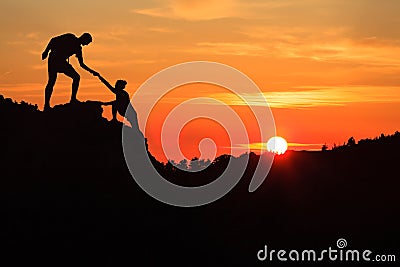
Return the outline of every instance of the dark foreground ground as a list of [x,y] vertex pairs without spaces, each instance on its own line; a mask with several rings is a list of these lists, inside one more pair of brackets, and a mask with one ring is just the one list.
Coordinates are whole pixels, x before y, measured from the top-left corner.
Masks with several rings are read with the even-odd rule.
[[[0,205],[1,209],[0,230],[0,261],[2,266],[9,266],[13,263],[83,266],[101,265],[122,266],[297,266],[294,262],[281,263],[277,260],[260,262],[256,253],[266,245],[273,250],[312,249],[319,251],[330,247],[337,249],[336,242],[340,237],[347,240],[347,249],[370,250],[375,254],[396,255],[397,263],[380,263],[379,266],[396,266],[400,260],[400,217],[399,213],[400,191],[399,159],[400,143],[399,136],[334,151],[318,152],[290,152],[276,158],[270,173],[260,188],[252,194],[247,192],[253,165],[259,158],[252,154],[252,163],[238,185],[229,194],[212,204],[195,208],[181,208],[169,206],[156,201],[139,188],[128,172],[121,150],[121,124],[109,122],[101,117],[101,108],[94,104],[82,104],[77,107],[64,106],[45,114],[28,105],[17,105],[3,100],[0,106],[1,143],[0,156]],[[156,166],[172,180],[190,184],[186,179],[212,179],[205,176],[181,176]],[[377,263],[353,263],[336,262],[337,265],[360,266],[375,266]],[[306,262],[303,266],[320,266],[333,264],[327,259],[317,264]]]

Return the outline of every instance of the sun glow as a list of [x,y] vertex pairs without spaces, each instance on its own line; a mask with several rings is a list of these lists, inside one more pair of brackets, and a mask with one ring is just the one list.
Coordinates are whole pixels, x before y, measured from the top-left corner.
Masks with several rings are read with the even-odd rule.
[[271,138],[270,138],[267,143],[267,150],[270,152],[280,155],[285,153],[288,147],[287,143],[285,139],[281,137],[276,136]]

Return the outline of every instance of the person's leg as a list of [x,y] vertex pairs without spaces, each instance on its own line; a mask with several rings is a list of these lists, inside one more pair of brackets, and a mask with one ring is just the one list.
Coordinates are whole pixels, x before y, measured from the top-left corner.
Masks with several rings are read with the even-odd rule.
[[113,120],[117,120],[117,110],[118,110],[117,108],[116,101],[112,101],[111,104],[112,102],[112,112]]
[[48,82],[45,88],[45,99],[44,110],[48,110],[50,107],[50,101],[53,90],[57,77],[57,72],[50,64],[48,67]]
[[77,102],[77,98],[76,97],[79,86],[80,79],[80,75],[75,71],[75,69],[68,63],[66,61],[61,72],[73,79],[72,88],[71,100],[70,101],[71,103],[76,102]]

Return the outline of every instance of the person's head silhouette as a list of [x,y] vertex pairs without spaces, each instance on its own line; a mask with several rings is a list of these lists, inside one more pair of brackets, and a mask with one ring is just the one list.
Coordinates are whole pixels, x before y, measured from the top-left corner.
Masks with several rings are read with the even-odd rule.
[[120,90],[124,90],[127,84],[128,83],[124,80],[117,80],[115,84],[115,88]]
[[79,39],[81,43],[81,45],[85,46],[92,42],[92,36],[88,33],[83,33],[79,38]]

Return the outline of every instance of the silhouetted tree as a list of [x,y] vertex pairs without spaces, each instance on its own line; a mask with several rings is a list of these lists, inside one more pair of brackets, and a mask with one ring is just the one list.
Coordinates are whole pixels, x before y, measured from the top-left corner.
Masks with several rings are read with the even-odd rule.
[[326,143],[323,145],[322,146],[321,151],[327,151],[328,149],[328,145],[327,147]]
[[201,168],[199,158],[195,157],[193,158],[192,158],[189,164],[189,168],[194,171],[202,169]]
[[347,146],[352,146],[356,145],[356,141],[355,141],[354,137],[350,137],[347,142]]
[[188,161],[185,159],[184,159],[180,161],[177,165],[180,169],[187,169],[188,167]]

